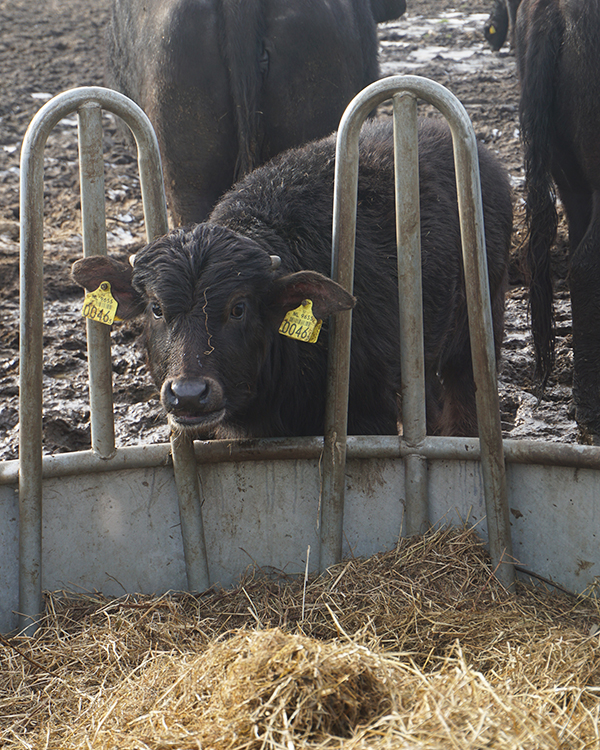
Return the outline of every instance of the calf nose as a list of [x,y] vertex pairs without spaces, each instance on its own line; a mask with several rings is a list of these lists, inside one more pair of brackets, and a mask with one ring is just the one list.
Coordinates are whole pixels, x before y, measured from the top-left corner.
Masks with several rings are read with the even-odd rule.
[[212,391],[210,379],[202,378],[182,378],[165,383],[162,394],[163,398],[163,404],[168,411],[175,413],[193,413],[204,412],[211,409],[211,401]]

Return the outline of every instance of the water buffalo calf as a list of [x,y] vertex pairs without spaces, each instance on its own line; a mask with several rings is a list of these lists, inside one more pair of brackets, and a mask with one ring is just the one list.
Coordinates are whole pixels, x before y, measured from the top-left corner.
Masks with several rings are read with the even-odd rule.
[[[134,267],[98,256],[77,261],[73,270],[75,281],[91,290],[108,279],[119,303],[117,316],[126,319],[143,313],[149,364],[173,428],[204,437],[323,435],[328,315],[354,307],[349,406],[349,432],[353,434],[395,434],[398,430],[400,374],[392,132],[390,123],[365,125],[361,138],[354,298],[326,276],[330,268],[335,140],[331,137],[285,153],[251,173],[218,202],[207,223],[176,229],[146,246],[135,257]],[[451,139],[446,125],[427,119],[420,124],[420,183],[424,317],[428,428],[431,433],[473,435],[477,430]],[[500,349],[512,216],[510,189],[504,171],[486,150],[479,148],[489,273],[497,355]],[[310,298],[316,317],[326,322],[316,344],[285,338],[277,331],[286,313]]]
[[400,16],[405,10],[405,0],[114,0],[107,30],[106,84],[130,97],[143,108],[155,128],[162,156],[169,209],[176,225],[205,220],[216,201],[238,179],[279,152],[333,132],[345,108],[354,95],[379,77],[376,23]]

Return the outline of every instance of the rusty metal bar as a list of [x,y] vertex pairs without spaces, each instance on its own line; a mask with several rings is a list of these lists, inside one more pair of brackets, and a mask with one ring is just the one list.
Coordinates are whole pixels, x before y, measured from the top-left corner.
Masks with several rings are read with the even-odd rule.
[[[476,140],[468,115],[459,100],[440,84],[418,76],[393,76],[373,83],[356,96],[345,111],[339,126],[336,156],[336,182],[334,190],[334,222],[332,238],[332,277],[351,291],[353,275],[356,208],[358,177],[358,138],[361,126],[370,110],[399,92],[407,92],[434,105],[448,121],[453,139],[467,300],[475,382],[482,467],[491,556],[498,577],[507,588],[514,586],[514,568],[500,563],[511,559],[512,553],[496,375],[483,225],[483,215]],[[349,312],[338,316],[333,328],[335,335],[329,353],[328,400],[323,461],[320,570],[340,559],[342,535],[347,416],[347,399],[350,356],[351,318]]]

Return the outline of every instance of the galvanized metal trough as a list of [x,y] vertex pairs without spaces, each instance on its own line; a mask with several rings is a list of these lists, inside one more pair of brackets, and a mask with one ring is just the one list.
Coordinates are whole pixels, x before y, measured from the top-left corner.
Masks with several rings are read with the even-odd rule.
[[[352,289],[359,129],[370,111],[388,98],[394,102],[400,317],[403,384],[403,436],[346,436],[346,421],[351,313],[332,319],[325,437],[229,441],[184,441],[116,449],[113,426],[109,329],[88,320],[92,441],[91,450],[44,457],[42,445],[42,239],[43,149],[50,130],[67,114],[78,112],[84,255],[106,253],[101,111],[106,108],[126,121],[136,137],[148,239],[168,230],[158,146],[151,125],[142,111],[124,96],[98,87],[69,90],[49,101],[33,119],[24,140],[21,167],[21,356],[19,461],[0,462],[0,631],[33,632],[43,607],[42,590],[162,593],[171,589],[202,590],[213,584],[231,585],[249,565],[292,575],[327,567],[345,555],[368,555],[395,547],[401,535],[416,533],[435,523],[474,523],[488,542],[497,577],[509,588],[513,585],[515,562],[577,593],[595,587],[600,577],[600,448],[501,439],[475,135],[467,115],[459,100],[437,83],[415,76],[396,76],[373,83],[353,100],[341,121],[338,135],[331,276]],[[416,120],[418,98],[436,106],[448,121],[453,135],[480,439],[429,437],[425,432]]]

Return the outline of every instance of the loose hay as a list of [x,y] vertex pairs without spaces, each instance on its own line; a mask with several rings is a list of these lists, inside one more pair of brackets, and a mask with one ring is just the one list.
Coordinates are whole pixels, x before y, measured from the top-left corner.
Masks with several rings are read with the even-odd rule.
[[236,589],[200,595],[128,596],[110,601],[100,596],[48,595],[48,613],[34,639],[13,638],[0,642],[0,747],[5,748],[183,749],[336,748],[501,748],[600,748],[600,609],[596,598],[574,598],[519,583],[517,596],[508,595],[491,575],[489,560],[474,531],[445,529],[403,541],[397,551],[343,562],[321,577],[304,580],[270,579],[252,572]]

